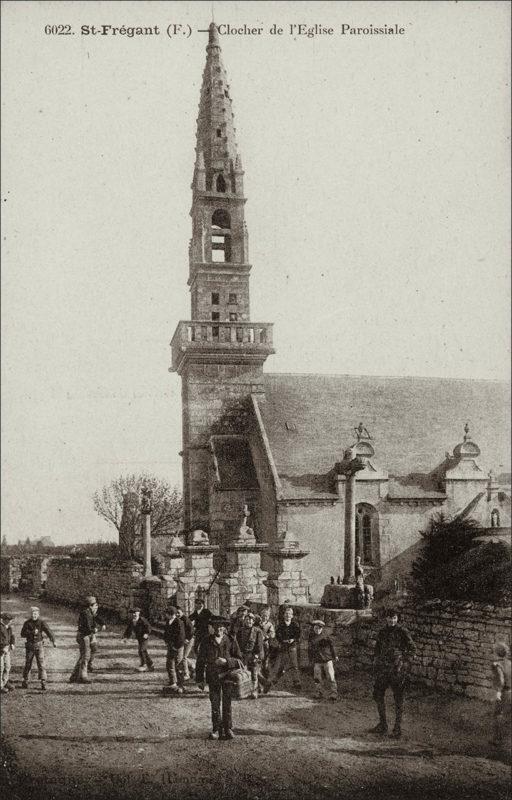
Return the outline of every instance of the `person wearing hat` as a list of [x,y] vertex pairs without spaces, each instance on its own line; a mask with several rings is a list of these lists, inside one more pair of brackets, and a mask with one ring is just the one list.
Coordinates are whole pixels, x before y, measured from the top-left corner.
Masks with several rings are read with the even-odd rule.
[[184,656],[185,634],[184,625],[178,615],[177,607],[171,606],[166,610],[166,623],[164,629],[163,637],[167,647],[167,656],[166,665],[169,681],[170,688],[180,694],[183,694],[183,687],[184,669],[182,664]]
[[298,649],[300,641],[300,626],[298,622],[293,619],[294,613],[293,609],[290,605],[286,605],[284,609],[282,622],[279,623],[276,629],[276,639],[279,645],[279,649],[276,654],[271,670],[270,677],[264,689],[264,693],[268,693],[272,685],[276,683],[285,672],[287,668],[291,668],[293,675],[293,685],[295,689],[300,690],[301,684]]
[[194,601],[194,610],[189,618],[194,627],[194,634],[185,649],[184,657],[188,658],[194,648],[197,655],[201,641],[209,635],[209,624],[210,620],[213,615],[211,611],[206,607],[205,600],[201,597],[197,597]]
[[189,659],[189,655],[192,649],[194,642],[193,643],[194,635],[194,627],[192,622],[189,617],[184,614],[183,610],[180,606],[176,606],[178,616],[183,624],[185,637],[183,661],[182,660],[183,668],[183,675],[184,681],[190,680],[190,671],[191,667]]
[[132,617],[123,635],[123,640],[128,641],[134,633],[138,644],[138,651],[140,663],[138,670],[139,672],[154,671],[154,665],[148,651],[148,642],[151,631],[151,626],[148,620],[141,616],[141,608],[134,608],[131,613]]
[[52,642],[53,647],[56,647],[54,636],[47,624],[40,617],[40,609],[37,607],[31,607],[31,617],[24,622],[21,631],[20,636],[26,640],[25,648],[26,652],[26,656],[23,674],[22,688],[28,688],[28,680],[34,658],[35,658],[38,670],[38,676],[41,683],[41,689],[46,691],[47,672],[46,672],[44,648],[44,635]]
[[211,707],[212,729],[209,738],[230,740],[234,738],[234,734],[232,730],[232,701],[230,683],[224,680],[229,671],[239,667],[242,656],[237,640],[227,634],[229,621],[221,617],[212,617],[210,623],[214,632],[202,641],[199,649],[196,666],[196,678],[199,688],[204,689],[205,683],[208,683]]
[[334,669],[334,662],[338,660],[332,639],[325,633],[325,622],[320,619],[312,620],[312,631],[308,643],[308,653],[310,662],[313,666],[313,675],[317,690],[316,696],[320,699],[323,698],[323,681],[327,683],[330,699],[334,700],[338,699],[338,691]]
[[1,649],[0,672],[0,679],[1,693],[7,693],[16,687],[9,681],[11,665],[11,653],[14,649],[15,645],[15,637],[11,627],[11,623],[13,619],[13,615],[3,612],[0,616],[0,645]]
[[259,682],[264,688],[267,682],[261,674],[261,670],[264,658],[264,646],[263,633],[261,629],[255,625],[255,614],[250,610],[244,617],[243,625],[236,638],[238,644],[242,655],[242,660],[251,673],[252,687],[251,698],[255,700],[258,696]]
[[498,642],[494,647],[494,659],[492,667],[493,686],[496,692],[494,710],[494,734],[491,743],[497,747],[502,747],[504,743],[507,732],[510,734],[510,723],[512,706],[511,695],[511,668],[510,649],[507,643],[503,642]]
[[88,596],[85,600],[85,607],[80,612],[78,619],[78,627],[76,640],[78,644],[80,653],[78,660],[69,679],[69,683],[83,683],[87,684],[91,682],[88,676],[88,671],[92,671],[92,660],[97,648],[96,639],[97,632],[101,630],[105,630],[105,623],[97,616],[98,608],[98,603],[95,596]]
[[231,619],[231,623],[229,629],[229,635],[236,638],[242,630],[244,626],[244,621],[247,615],[249,610],[246,604],[238,607],[234,615]]
[[386,715],[385,694],[387,688],[392,688],[395,704],[395,723],[391,737],[397,739],[401,737],[401,724],[403,709],[403,699],[409,676],[409,659],[413,656],[415,649],[414,643],[406,628],[398,625],[398,612],[392,608],[386,611],[386,625],[378,632],[374,655],[374,669],[375,679],[373,697],[377,705],[379,717],[379,723],[370,731],[383,735],[388,731]]

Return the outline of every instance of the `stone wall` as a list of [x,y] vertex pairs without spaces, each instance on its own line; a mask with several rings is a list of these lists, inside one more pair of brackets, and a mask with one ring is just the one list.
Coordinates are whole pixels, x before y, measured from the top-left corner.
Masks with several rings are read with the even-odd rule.
[[143,569],[141,565],[133,562],[105,562],[100,559],[86,558],[82,559],[65,558],[52,561],[48,568],[45,595],[47,599],[71,605],[81,604],[87,595],[93,595],[97,597],[100,607],[115,612],[121,620],[129,619],[129,609],[144,600],[144,596],[141,592],[142,576]]
[[[416,645],[416,657],[412,663],[412,679],[414,683],[439,690],[487,700],[492,698],[491,666],[493,645],[500,640],[510,643],[511,609],[468,602],[432,601],[421,605],[405,604],[400,613],[400,621],[410,632]],[[354,629],[355,659],[356,665],[366,669],[371,668],[377,630],[381,626],[373,619],[365,622]]]
[[9,593],[18,589],[21,576],[22,559],[20,557],[12,556],[2,556],[0,559],[1,591],[4,593]]

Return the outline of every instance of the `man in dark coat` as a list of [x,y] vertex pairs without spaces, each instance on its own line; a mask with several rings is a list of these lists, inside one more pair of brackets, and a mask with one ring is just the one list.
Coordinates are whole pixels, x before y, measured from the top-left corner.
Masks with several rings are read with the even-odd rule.
[[209,738],[230,740],[234,738],[232,727],[232,707],[231,686],[224,679],[230,670],[238,668],[242,657],[237,641],[226,633],[229,622],[221,617],[213,617],[210,622],[215,632],[202,640],[199,650],[196,667],[196,677],[199,687],[203,689],[206,681],[209,687],[209,696],[211,704],[212,728]]
[[105,630],[105,625],[101,619],[97,616],[98,606],[97,599],[93,596],[86,597],[86,606],[80,613],[78,619],[78,627],[76,639],[79,647],[80,654],[69,680],[70,683],[91,683],[87,672],[92,670],[92,662],[94,654],[96,651],[96,635],[98,631]]
[[409,633],[406,629],[398,624],[398,615],[396,609],[389,609],[386,613],[386,625],[378,632],[374,656],[374,665],[375,679],[373,697],[377,705],[379,716],[379,724],[371,731],[382,735],[388,732],[385,703],[385,693],[388,687],[392,690],[395,703],[395,723],[392,734],[392,738],[401,738],[401,724],[403,709],[403,700],[409,677],[409,659],[415,651],[415,646]]
[[194,627],[192,622],[189,617],[185,615],[182,609],[178,606],[176,606],[177,610],[177,615],[183,624],[185,637],[183,661],[183,676],[185,681],[190,680],[190,670],[189,655],[194,643],[193,641],[194,637]]
[[167,619],[164,629],[163,637],[167,647],[167,657],[166,666],[168,674],[170,688],[180,694],[183,693],[183,682],[184,672],[183,665],[185,636],[185,632],[183,623],[179,617],[176,607],[172,606],[167,609],[166,615]]
[[151,631],[151,626],[148,620],[141,616],[141,608],[134,608],[132,611],[132,618],[123,635],[123,639],[127,642],[134,633],[137,640],[140,663],[138,671],[143,672],[148,671],[154,671],[154,665],[148,651],[148,642]]
[[38,670],[38,676],[41,683],[41,689],[46,690],[47,675],[44,654],[44,635],[48,638],[54,647],[56,647],[55,640],[53,634],[46,623],[40,617],[40,611],[38,607],[31,607],[31,617],[24,622],[21,631],[20,636],[26,639],[26,657],[23,675],[22,688],[28,688],[28,680],[34,658],[35,658]]
[[203,599],[197,598],[194,602],[194,611],[190,616],[190,620],[194,626],[194,641],[193,645],[197,653],[199,649],[201,641],[209,635],[209,624],[213,615],[211,611],[206,607]]
[[299,655],[300,631],[299,623],[293,619],[293,608],[290,606],[286,606],[283,613],[283,621],[279,623],[276,629],[276,639],[279,644],[279,648],[272,666],[271,677],[264,689],[265,693],[269,691],[270,687],[284,674],[286,668],[291,667],[294,678],[294,688],[301,689],[301,683],[298,659]]

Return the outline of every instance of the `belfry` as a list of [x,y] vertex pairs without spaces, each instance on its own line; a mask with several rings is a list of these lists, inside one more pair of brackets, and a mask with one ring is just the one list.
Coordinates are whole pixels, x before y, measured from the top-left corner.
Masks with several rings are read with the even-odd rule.
[[245,202],[241,156],[237,147],[229,83],[222,60],[217,27],[211,22],[197,121],[196,157],[192,185],[192,235],[189,251],[189,284],[191,296],[191,320],[179,322],[172,341],[172,369],[182,377],[184,528],[208,526],[208,472],[211,459],[211,427],[243,397],[263,390],[263,362],[272,351],[272,325],[268,323],[251,323],[250,317],[248,236],[244,213]]

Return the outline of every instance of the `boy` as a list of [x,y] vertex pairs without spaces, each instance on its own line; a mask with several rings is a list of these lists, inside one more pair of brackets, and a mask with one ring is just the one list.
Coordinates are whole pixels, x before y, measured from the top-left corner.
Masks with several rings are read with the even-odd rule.
[[276,653],[277,641],[275,638],[275,628],[270,615],[270,608],[265,607],[261,610],[259,626],[261,628],[263,635],[264,655],[261,672],[264,678],[268,678],[270,670],[270,662],[272,655]]
[[248,609],[245,605],[239,607],[236,611],[231,623],[229,630],[229,636],[236,637],[243,628],[245,619],[248,613]]
[[238,668],[239,661],[242,657],[237,641],[226,634],[228,622],[220,617],[212,617],[211,622],[213,633],[203,640],[199,649],[196,667],[196,676],[199,688],[204,690],[205,682],[205,672],[209,690],[209,695],[211,704],[212,728],[209,739],[215,740],[220,739],[231,740],[235,737],[232,730],[231,691],[229,683],[223,681],[229,670]]
[[80,683],[89,684],[91,682],[88,676],[88,671],[92,671],[92,663],[93,657],[97,649],[96,638],[96,633],[100,630],[105,630],[105,625],[101,619],[97,616],[98,608],[96,597],[92,596],[88,596],[85,601],[86,606],[80,613],[78,619],[78,627],[76,639],[79,648],[80,654],[69,680],[70,683]]
[[493,679],[493,685],[496,692],[496,697],[494,711],[494,735],[491,743],[499,748],[503,745],[507,731],[510,731],[511,703],[511,669],[510,648],[506,643],[500,642],[495,645],[494,650],[495,659],[492,665]]
[[255,626],[255,616],[253,612],[249,612],[245,615],[243,626],[236,637],[242,656],[242,660],[251,673],[252,685],[251,699],[257,699],[259,682],[265,687],[266,681],[261,675],[261,667],[264,657],[264,651],[263,634],[260,628]]
[[283,616],[283,621],[278,624],[276,631],[276,638],[279,644],[279,648],[271,672],[271,677],[264,689],[264,693],[268,693],[271,685],[277,681],[285,671],[283,664],[284,661],[292,669],[294,677],[293,685],[295,689],[301,689],[301,684],[298,660],[298,647],[300,640],[300,626],[293,618],[294,613],[292,607],[287,605],[284,609]]
[[38,671],[38,676],[41,683],[41,690],[46,690],[47,673],[45,665],[43,636],[45,635],[52,643],[53,647],[57,647],[53,634],[46,623],[40,617],[40,609],[37,607],[31,607],[31,617],[24,622],[21,631],[21,637],[26,639],[26,656],[23,674],[22,688],[28,688],[28,680],[34,657],[36,660]]
[[14,649],[15,645],[15,638],[11,626],[13,616],[7,613],[2,613],[0,619],[0,640],[1,650],[0,677],[1,693],[7,693],[16,687],[9,681],[11,665],[11,653]]
[[170,606],[166,613],[167,620],[164,629],[163,637],[167,647],[167,655],[166,666],[169,679],[170,688],[180,694],[183,694],[183,665],[185,637],[184,625],[178,616],[176,607]]
[[189,617],[187,617],[179,606],[176,606],[178,618],[183,622],[185,636],[183,662],[183,677],[184,681],[190,680],[190,668],[189,657],[188,657],[193,646],[194,630],[193,624]]
[[313,669],[314,681],[317,688],[316,697],[322,700],[323,696],[322,682],[325,678],[329,687],[329,693],[330,699],[334,700],[338,699],[338,691],[335,676],[333,662],[338,660],[331,637],[326,634],[325,629],[325,621],[318,619],[312,622],[312,634],[309,639],[308,648],[308,653],[310,661],[313,665]]
[[148,651],[148,642],[151,631],[151,625],[145,618],[141,616],[141,611],[139,607],[132,610],[132,619],[125,631],[123,637],[123,641],[128,641],[133,633],[134,633],[138,643],[138,652],[140,661],[139,672],[154,671],[154,665]]
[[398,615],[396,609],[389,609],[386,613],[386,625],[378,632],[374,656],[374,664],[375,680],[373,698],[376,702],[379,716],[379,723],[371,732],[383,735],[387,733],[387,726],[385,702],[385,693],[388,687],[392,688],[395,704],[395,723],[391,737],[397,739],[401,738],[401,723],[403,708],[403,698],[408,681],[409,665],[408,661],[415,651],[415,646],[409,633],[405,628],[398,625]]

